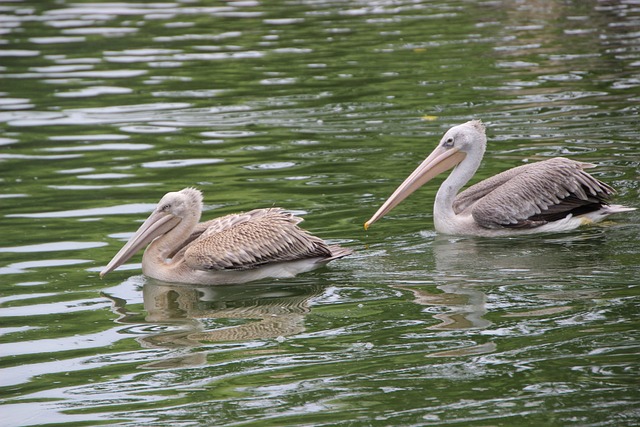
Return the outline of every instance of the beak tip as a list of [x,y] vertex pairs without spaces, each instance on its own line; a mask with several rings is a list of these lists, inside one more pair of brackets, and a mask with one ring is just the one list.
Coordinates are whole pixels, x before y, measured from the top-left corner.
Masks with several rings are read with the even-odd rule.
[[368,221],[364,223],[364,230],[366,231],[368,230],[370,226],[370,222]]

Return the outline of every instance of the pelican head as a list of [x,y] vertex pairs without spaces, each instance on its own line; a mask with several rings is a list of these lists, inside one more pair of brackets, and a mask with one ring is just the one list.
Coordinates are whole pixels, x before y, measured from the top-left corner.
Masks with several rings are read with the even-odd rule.
[[468,155],[472,155],[479,163],[485,151],[487,142],[484,124],[479,120],[473,120],[450,128],[444,135],[437,146],[431,153],[405,180],[384,203],[378,210],[364,225],[365,231],[371,225],[385,215],[416,190],[439,174],[452,168],[464,160]]
[[162,211],[170,215],[183,219],[194,213],[192,212],[200,212],[202,208],[203,198],[201,191],[194,188],[186,188],[176,192],[170,192],[164,195],[159,202],[156,208],[156,211]]
[[202,206],[202,194],[199,190],[192,188],[186,188],[177,192],[170,192],[164,195],[154,210],[135,233],[100,273],[101,277],[112,271],[125,262],[141,249],[145,247],[155,239],[169,232],[185,219],[189,219],[196,224],[200,217]]

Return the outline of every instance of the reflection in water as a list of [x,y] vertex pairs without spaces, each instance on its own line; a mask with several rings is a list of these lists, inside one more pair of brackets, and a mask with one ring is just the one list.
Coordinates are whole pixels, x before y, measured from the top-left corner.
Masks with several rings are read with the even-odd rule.
[[[145,342],[154,345],[165,346],[187,344],[198,345],[202,341],[216,342],[274,338],[299,333],[304,330],[303,316],[309,312],[308,300],[321,293],[323,286],[270,287],[236,286],[223,287],[200,287],[164,284],[160,282],[147,282],[143,290],[145,310],[148,314],[146,319],[154,324],[161,323],[175,324],[186,326],[186,331],[160,334],[145,338]],[[231,326],[217,325],[212,329],[208,326],[210,319],[232,319],[249,320],[248,322]]]
[[[144,346],[150,348],[180,348],[201,346],[203,342],[238,341],[284,337],[304,331],[304,317],[309,311],[309,300],[321,294],[324,286],[300,284],[283,286],[243,285],[209,287],[166,283],[150,279],[143,286],[144,308],[146,312],[145,321],[154,325],[164,325],[161,331],[140,338],[139,342]],[[114,311],[120,315],[119,323],[136,323],[134,316],[125,309],[126,301],[112,296],[106,296],[114,302]]]
[[[478,282],[474,267],[468,264],[477,264],[481,262],[477,258],[476,249],[474,244],[477,240],[467,238],[463,239],[456,239],[438,234],[433,242],[432,251],[436,262],[434,278],[439,283],[436,287],[442,292],[431,292],[430,287],[408,286],[394,286],[414,293],[416,303],[436,309],[440,307],[446,309],[446,312],[438,312],[432,317],[440,322],[428,329],[441,330],[463,330],[475,328],[482,329],[490,326],[491,322],[482,317],[487,313],[485,293],[477,286]],[[466,272],[474,272],[470,277]],[[431,234],[427,237],[431,238]]]
[[606,228],[594,227],[590,229],[584,229],[571,233],[551,234],[547,235],[498,239],[462,238],[438,235],[433,243],[433,251],[437,271],[444,277],[473,277],[475,281],[495,280],[497,274],[503,279],[527,277],[533,279],[552,281],[570,273],[574,275],[591,275],[594,267],[594,256],[601,261],[607,257],[607,253],[598,253],[606,237]]
[[491,325],[491,322],[481,317],[488,311],[485,308],[486,296],[482,291],[472,288],[470,283],[464,282],[462,283],[454,283],[439,285],[436,287],[445,293],[432,293],[427,289],[412,287],[394,286],[397,288],[407,290],[414,294],[416,303],[427,306],[441,306],[448,309],[448,312],[434,314],[433,317],[441,322],[428,329],[455,330],[477,328],[485,328]]
[[[593,299],[600,295],[597,291],[586,289],[556,291],[556,287],[566,281],[569,275],[579,281],[590,281],[603,271],[598,270],[598,263],[607,258],[607,253],[598,248],[608,247],[602,242],[606,237],[605,230],[600,227],[577,232],[533,237],[494,239],[456,237],[437,235],[430,244],[435,262],[433,278],[441,292],[431,292],[431,286],[393,286],[413,293],[416,303],[430,307],[429,311],[439,311],[438,307],[447,309],[445,313],[438,312],[432,317],[440,322],[429,328],[439,330],[463,330],[475,328],[487,328],[493,323],[482,317],[487,314],[487,297],[483,290],[484,286],[500,284],[501,290],[509,290],[503,286],[513,285],[524,279],[536,293],[537,298],[556,305],[559,300]],[[503,314],[507,317],[545,316],[570,310],[572,306],[562,305],[533,310]]]

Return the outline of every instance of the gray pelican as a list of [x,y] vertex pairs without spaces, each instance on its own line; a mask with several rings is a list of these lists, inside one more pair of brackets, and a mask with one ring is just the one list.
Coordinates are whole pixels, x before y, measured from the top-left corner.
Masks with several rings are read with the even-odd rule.
[[142,270],[145,275],[163,281],[170,282],[211,285],[241,283],[268,277],[285,278],[316,268],[330,261],[350,254],[351,250],[335,245],[329,245],[296,225],[303,220],[279,208],[258,209],[245,213],[233,214],[200,223],[203,196],[198,189],[186,188],[180,191],[165,194],[153,212],[100,273],[101,277],[118,267],[147,245],[142,261]]
[[616,190],[582,170],[596,165],[558,157],[513,168],[473,185],[461,193],[456,194],[474,175],[481,163],[487,142],[484,124],[479,120],[473,120],[448,129],[432,153],[415,169],[365,224],[365,229],[390,211],[413,192],[437,175],[456,166],[438,190],[434,205],[434,224],[437,231],[444,234],[483,236],[499,236],[571,230],[581,225],[602,221],[607,215],[636,209],[618,205],[610,205],[609,200]]

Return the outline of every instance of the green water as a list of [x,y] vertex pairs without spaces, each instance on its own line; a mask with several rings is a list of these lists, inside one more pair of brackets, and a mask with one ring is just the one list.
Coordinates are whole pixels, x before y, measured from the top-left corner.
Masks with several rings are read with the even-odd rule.
[[[136,2],[17,1],[0,4],[0,232],[0,417],[2,426],[52,425],[381,426],[457,425],[464,426],[619,426],[640,424],[638,307],[640,214],[636,211],[576,232],[508,239],[451,238],[434,233],[431,208],[439,180],[427,185],[366,232],[361,225],[434,146],[447,127],[478,117],[488,125],[489,146],[477,180],[529,161],[561,155],[597,164],[593,174],[618,189],[617,203],[638,206],[640,160],[640,7],[633,1],[336,1]],[[205,194],[205,218],[276,204],[305,217],[304,227],[329,241],[355,249],[354,255],[297,278],[220,287],[176,286],[142,277],[139,256],[100,281],[98,273],[165,192],[196,185]]]

